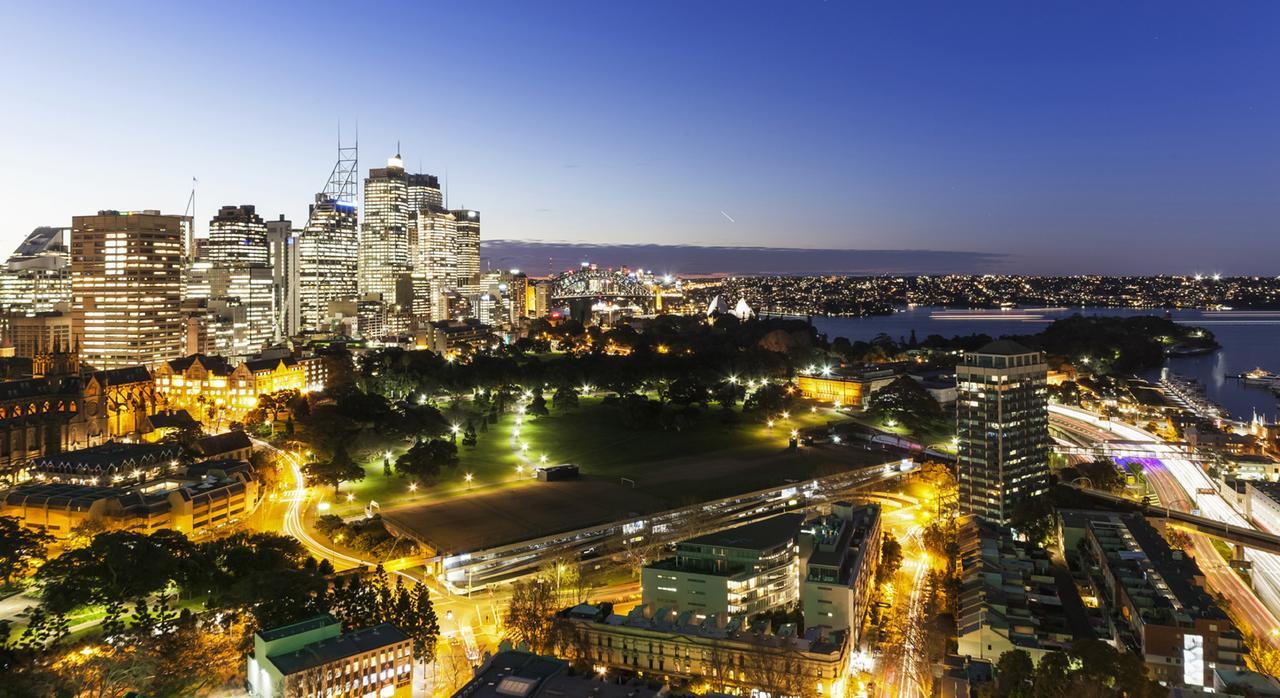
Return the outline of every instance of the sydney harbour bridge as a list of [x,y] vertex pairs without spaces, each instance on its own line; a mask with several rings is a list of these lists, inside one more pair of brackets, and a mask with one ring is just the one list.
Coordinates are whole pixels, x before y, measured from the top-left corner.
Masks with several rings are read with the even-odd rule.
[[655,297],[654,289],[634,274],[623,270],[609,270],[592,267],[584,267],[577,270],[565,272],[553,278],[550,294],[553,305],[569,308],[570,316],[584,322],[590,318],[593,312],[616,313],[648,313],[654,311]]

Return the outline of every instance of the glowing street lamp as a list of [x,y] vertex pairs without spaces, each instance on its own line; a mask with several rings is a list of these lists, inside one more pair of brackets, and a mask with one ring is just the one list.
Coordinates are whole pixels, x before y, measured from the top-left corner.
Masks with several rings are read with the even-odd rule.
[[774,420],[769,420],[765,423],[769,429],[773,428],[775,423]]
[[409,484],[409,488],[410,492],[416,492],[418,488],[418,484],[416,482],[412,482]]
[[789,419],[790,415],[789,411],[783,411],[781,414],[782,419]]
[[539,463],[544,464],[548,463],[548,456],[545,454],[541,454],[539,457]]
[[522,475],[524,471],[524,468],[522,464],[518,464],[516,467],[516,471],[518,475]]
[[528,451],[530,447],[528,443],[521,443],[520,447],[522,452],[526,452]]
[[798,437],[798,430],[793,429],[790,433],[791,438],[794,439]]
[[350,502],[354,501],[355,497],[356,496],[352,493],[348,493],[346,496],[346,502]]
[[469,488],[473,480],[473,475],[470,473],[466,473],[464,476],[464,480]]
[[330,503],[326,501],[323,501],[317,504],[317,510],[321,512],[327,512],[330,508]]

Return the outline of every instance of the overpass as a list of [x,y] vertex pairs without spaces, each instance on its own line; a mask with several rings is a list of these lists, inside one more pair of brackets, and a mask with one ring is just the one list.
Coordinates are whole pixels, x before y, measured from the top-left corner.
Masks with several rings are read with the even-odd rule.
[[1062,487],[1066,487],[1091,498],[1140,513],[1149,518],[1160,518],[1177,528],[1201,534],[1239,546],[1280,555],[1280,536],[1251,528],[1247,528],[1181,511],[1165,506],[1146,504],[1095,489],[1067,483],[1058,483]]
[[546,561],[566,557],[585,558],[640,553],[641,549],[655,553],[670,543],[736,526],[788,512],[810,512],[839,499],[912,472],[915,466],[908,458],[805,481],[792,483],[684,507],[543,536],[504,545],[464,552],[439,554],[424,561],[456,593],[466,593],[489,584],[512,580],[534,572]]

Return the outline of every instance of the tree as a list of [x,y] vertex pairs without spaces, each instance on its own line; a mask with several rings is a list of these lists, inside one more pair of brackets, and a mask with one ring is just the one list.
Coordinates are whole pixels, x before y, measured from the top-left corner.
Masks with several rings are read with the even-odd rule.
[[55,539],[45,532],[25,528],[19,519],[12,517],[0,517],[0,574],[7,586],[15,575],[26,571],[33,562],[44,559],[46,549]]
[[568,386],[560,386],[553,395],[552,402],[552,407],[558,412],[565,412],[577,408],[579,404],[579,398],[576,390]]
[[332,485],[336,496],[340,486],[343,482],[355,482],[361,480],[365,477],[364,468],[354,462],[348,454],[345,446],[339,445],[335,450],[333,457],[327,461],[318,461],[305,464],[302,469],[309,485]]
[[458,461],[457,445],[445,439],[432,439],[427,441],[419,441],[395,461],[395,469],[397,473],[425,484],[438,476],[444,465],[456,465]]
[[867,406],[867,415],[887,425],[901,424],[914,432],[939,429],[943,422],[943,412],[936,399],[916,381],[904,375],[871,394]]
[[517,581],[512,585],[510,601],[504,619],[507,630],[508,637],[524,645],[534,654],[544,654],[549,651],[553,635],[554,622],[552,616],[557,610],[555,603],[555,592],[545,580],[535,578]]
[[1034,675],[1033,663],[1029,654],[1024,650],[1011,650],[1000,655],[995,669],[996,683],[997,690],[1000,696],[1011,698],[1032,698],[1030,692]]
[[881,549],[881,558],[875,574],[875,581],[877,585],[882,585],[893,577],[900,568],[903,560],[902,546],[891,533],[885,533],[882,538]]
[[1033,497],[1019,500],[1015,505],[1010,518],[1010,525],[1017,531],[1026,536],[1027,540],[1036,545],[1044,545],[1051,541],[1056,534],[1056,529],[1053,505],[1047,497]]
[[1065,652],[1053,651],[1045,654],[1036,666],[1033,679],[1033,695],[1045,698],[1065,698],[1068,694],[1071,669],[1071,659]]
[[531,416],[540,417],[547,416],[549,412],[545,398],[542,393],[542,389],[538,388],[534,392],[533,396],[526,410]]

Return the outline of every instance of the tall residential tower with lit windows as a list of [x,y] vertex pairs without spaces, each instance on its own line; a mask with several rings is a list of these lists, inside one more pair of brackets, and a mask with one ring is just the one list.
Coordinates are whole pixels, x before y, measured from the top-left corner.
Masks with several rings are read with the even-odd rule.
[[1050,438],[1048,433],[1047,368],[1043,354],[1009,340],[998,340],[967,354],[957,368],[958,403],[957,408],[959,506],[962,514],[971,514],[1000,525],[1008,525],[1018,502],[1046,493]]
[[73,217],[71,236],[71,283],[74,334],[80,339],[82,360],[102,370],[135,365],[152,365],[181,356],[185,329],[181,312],[184,241],[190,222],[185,216],[162,215],[156,210],[136,212],[100,211],[97,215]]

